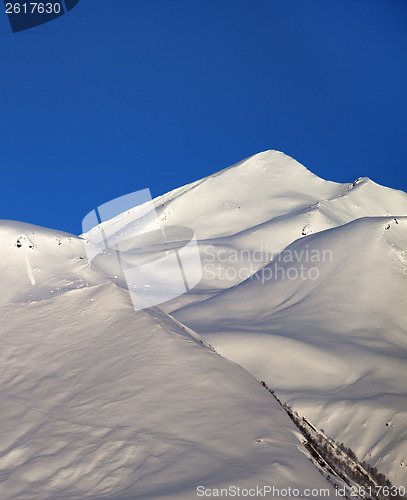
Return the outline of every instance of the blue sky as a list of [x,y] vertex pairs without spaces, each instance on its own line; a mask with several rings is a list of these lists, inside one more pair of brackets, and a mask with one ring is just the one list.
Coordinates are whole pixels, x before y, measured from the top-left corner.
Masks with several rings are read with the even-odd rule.
[[279,149],[298,160],[319,176],[342,183],[366,175],[381,184],[407,191],[407,2],[401,0],[135,0],[83,0],[66,15],[34,29],[12,34],[5,14],[0,15],[1,70],[0,129],[0,218],[18,220],[80,234],[82,217],[96,206],[122,195],[148,187],[155,196],[205,176],[266,149]]

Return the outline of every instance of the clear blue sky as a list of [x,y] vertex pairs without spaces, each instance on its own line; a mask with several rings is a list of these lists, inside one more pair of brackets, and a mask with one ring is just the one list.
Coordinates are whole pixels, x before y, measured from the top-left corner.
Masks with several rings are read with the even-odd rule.
[[0,218],[19,220],[80,234],[82,217],[98,205],[129,192],[149,187],[155,196],[205,176],[263,150],[278,149],[297,159],[320,177],[348,183],[363,175],[385,185],[407,191],[407,2],[403,0],[83,0],[65,16],[38,27],[12,35],[5,12],[0,15],[1,70],[0,129]]

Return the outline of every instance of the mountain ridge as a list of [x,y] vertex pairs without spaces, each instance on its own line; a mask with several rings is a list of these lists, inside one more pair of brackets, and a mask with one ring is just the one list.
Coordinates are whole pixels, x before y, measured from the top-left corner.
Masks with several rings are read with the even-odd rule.
[[[401,376],[407,351],[406,285],[407,275],[407,195],[362,177],[350,184],[324,181],[284,153],[266,151],[206,178],[174,190],[152,201],[161,227],[189,226],[197,236],[203,271],[202,280],[192,291],[148,311],[133,312],[124,281],[87,262],[85,245],[92,232],[78,236],[11,221],[0,221],[0,249],[4,258],[0,266],[0,320],[3,357],[0,376],[9,394],[2,402],[11,439],[0,451],[0,464],[4,464],[8,499],[52,499],[56,489],[68,498],[165,498],[165,476],[153,492],[137,472],[140,465],[146,476],[158,474],[157,462],[170,474],[178,449],[186,473],[175,472],[172,494],[186,500],[192,496],[190,476],[220,487],[230,478],[246,486],[271,480],[283,487],[288,480],[300,487],[324,485],[324,480],[305,464],[309,461],[286,419],[267,405],[254,385],[262,379],[284,400],[355,451],[360,458],[376,466],[396,484],[404,484],[407,477],[405,450],[407,396]],[[64,450],[55,430],[50,443],[61,449],[59,469],[43,458],[47,435],[33,429],[43,449],[30,439],[30,414],[37,403],[30,400],[29,387],[35,388],[38,403],[47,409],[54,396],[60,413],[80,418],[85,409],[91,426],[91,412],[102,410],[95,399],[81,399],[81,395],[94,394],[107,405],[102,409],[112,430],[98,438],[94,432]],[[210,456],[201,446],[199,433],[190,436],[203,476],[192,467],[191,455],[181,449],[183,413],[198,420],[220,461],[215,475]],[[132,437],[117,435],[116,422],[130,422],[131,415],[151,419],[148,435],[153,447],[127,453],[119,441],[137,446]],[[161,434],[160,426],[169,427],[161,407],[151,396],[178,390],[187,394],[194,404],[171,408],[177,431]],[[131,208],[101,226],[111,233],[125,239],[139,210]],[[148,249],[125,249],[139,257],[164,254],[162,244],[152,236]],[[201,399],[213,403],[227,400],[229,410],[222,413],[221,406],[208,415],[212,423],[206,427]],[[197,377],[190,381],[188,369],[189,345],[194,343]],[[255,444],[246,455],[237,447],[238,435]],[[95,465],[88,469],[82,458],[72,459],[82,446]],[[318,278],[301,279],[301,265],[318,270]],[[112,349],[116,366],[92,349],[92,342],[105,353]],[[245,425],[254,418],[264,423],[255,436]],[[121,473],[108,458],[124,451]],[[264,276],[277,262],[287,274]],[[101,379],[86,377],[86,367],[89,360]],[[116,383],[122,379],[121,369],[132,382],[134,389]],[[309,255],[314,249],[322,257],[324,249],[333,252],[314,262]],[[30,411],[22,410],[16,394],[23,394]],[[58,384],[44,374],[53,367]],[[49,421],[43,408],[41,425],[45,429]],[[78,479],[76,490],[69,481],[70,472]],[[67,440],[75,425],[73,419],[64,435]],[[205,383],[207,370],[219,375]],[[80,392],[74,390],[80,382],[79,373],[85,378]],[[230,424],[234,422],[223,439],[221,429]],[[279,427],[287,438],[273,437]],[[97,446],[113,451],[97,455]],[[178,374],[167,387],[178,362]],[[265,426],[275,430],[265,439]],[[63,372],[73,374],[65,381],[60,377]],[[267,451],[255,451],[266,442]],[[136,490],[131,478],[136,478],[140,489]],[[166,452],[160,451],[160,435]],[[136,436],[149,427],[141,426]],[[146,415],[139,413],[145,403]],[[132,365],[131,356],[140,362]],[[29,452],[21,450],[21,441]]]

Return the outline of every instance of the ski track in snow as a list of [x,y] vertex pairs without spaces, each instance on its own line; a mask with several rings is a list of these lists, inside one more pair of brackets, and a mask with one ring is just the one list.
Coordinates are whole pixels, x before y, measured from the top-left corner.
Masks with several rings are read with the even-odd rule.
[[30,263],[28,255],[26,253],[25,258],[26,265],[27,273],[27,274],[29,278],[31,285],[35,285],[36,283],[35,279]]

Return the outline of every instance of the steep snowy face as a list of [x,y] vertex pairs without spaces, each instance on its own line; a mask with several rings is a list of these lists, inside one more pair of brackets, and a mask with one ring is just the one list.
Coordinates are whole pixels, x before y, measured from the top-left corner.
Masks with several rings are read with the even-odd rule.
[[[193,228],[198,238],[202,240],[234,235],[277,219],[281,216],[294,217],[299,214],[319,213],[328,221],[335,225],[342,224],[361,217],[370,216],[405,215],[407,211],[407,194],[381,186],[366,177],[347,184],[341,184],[324,180],[316,176],[305,167],[290,157],[278,151],[264,151],[206,178],[170,192],[154,200],[155,207],[163,225],[185,225]],[[116,221],[122,230],[126,224],[126,217],[132,218],[131,209],[128,214],[121,214],[118,218],[103,224],[107,227]]]
[[[407,197],[405,193],[380,186],[365,177],[348,184],[329,182],[319,178],[293,159],[277,151],[267,151],[249,158],[216,174],[173,191],[154,200],[155,210],[163,227],[188,226],[195,232],[200,244],[203,276],[200,285],[188,294],[163,307],[170,312],[186,304],[198,302],[239,283],[261,268],[293,241],[321,231],[339,226],[361,217],[386,216],[401,216],[407,214]],[[131,210],[101,224],[102,228],[120,238],[134,222],[137,211]],[[160,252],[160,241],[149,241],[149,246],[143,250],[149,255]]]
[[[391,318],[398,318],[398,328],[405,328],[407,317],[407,297],[404,293],[407,277],[407,217],[365,217],[338,227],[323,231],[295,240],[258,271],[234,287],[229,288],[220,294],[195,306],[183,307],[180,316],[191,315],[191,321],[198,321],[194,315],[197,310],[212,314],[205,322],[229,322],[234,319],[240,322],[245,321],[249,324],[270,325],[282,317],[276,324],[278,329],[292,322],[299,322],[296,329],[307,320],[313,328],[321,328],[325,331],[328,321],[330,329],[341,331],[351,328],[374,328],[379,330],[389,323]],[[350,325],[345,321],[351,311]],[[295,309],[297,314],[290,314]]]
[[402,485],[406,477],[405,455],[407,436],[407,393],[404,375],[407,355],[407,217],[395,218],[365,218],[297,240],[254,275],[240,284],[198,304],[182,308],[174,313],[175,317],[201,334],[224,356],[241,364],[259,379],[264,380],[284,399],[337,439],[352,447],[359,457],[376,465],[394,481]]
[[[193,499],[198,483],[214,487],[234,484],[244,487],[270,483],[280,488],[328,487],[309,460],[290,421],[255,379],[265,381],[284,400],[390,477],[397,484],[406,485],[407,396],[404,379],[407,344],[407,194],[380,186],[364,177],[346,185],[325,181],[282,153],[268,150],[220,172],[153,200],[160,223],[165,227],[190,227],[198,237],[204,278],[192,291],[156,308],[134,312],[124,282],[110,271],[109,262],[89,267],[84,245],[92,230],[80,237],[16,222],[0,222],[0,274],[0,371],[2,419],[5,439],[0,440],[0,466],[6,499],[102,498],[123,499]],[[134,266],[168,251],[152,232],[141,248],[132,248],[132,239],[124,242],[125,259]],[[131,209],[100,225],[108,233],[123,240],[141,208]],[[251,373],[217,355],[205,343],[206,339],[225,357],[240,364]],[[173,241],[174,248],[184,246],[184,240]]]
[[335,493],[307,457],[297,430],[269,393],[244,369],[218,355],[191,331],[157,308],[135,312],[127,292],[100,274],[101,285],[90,285],[88,269],[82,263],[83,242],[73,236],[18,223],[4,222],[0,236],[3,251],[0,317],[0,405],[1,409],[0,480],[2,500],[39,500],[108,498],[112,500],[160,499],[189,500],[196,496],[197,487],[216,488],[233,486],[247,488],[272,484],[277,488],[320,488]]
[[254,156],[203,180],[167,194],[156,200],[158,211],[166,223],[171,224],[183,223],[192,226],[200,239],[232,235],[279,216],[300,211],[322,199],[328,199],[339,195],[347,187],[340,184],[324,181],[313,174],[293,159],[277,151],[268,151]]
[[[232,235],[283,214],[292,213],[303,209],[322,199],[329,199],[345,192],[348,186],[322,180],[291,158],[277,151],[268,151],[256,155],[206,178],[170,192],[153,200],[162,225],[182,225],[192,227],[200,240],[216,237]],[[112,225],[124,230],[127,223],[133,223],[133,213],[131,210],[101,225],[107,229]]]
[[[259,175],[263,168],[274,173],[273,189],[267,184],[266,195],[258,185],[257,206],[262,207],[262,216],[253,208],[254,218],[244,204],[239,205],[244,222],[237,232],[234,222],[230,225],[213,214],[214,230],[211,234],[207,222],[201,247],[204,276],[200,288],[166,306],[180,321],[190,326],[206,338],[225,356],[239,363],[260,379],[264,380],[283,397],[338,439],[353,447],[360,457],[371,462],[400,485],[407,480],[405,449],[407,429],[402,423],[406,416],[407,396],[403,377],[407,355],[407,248],[406,233],[407,197],[405,193],[380,186],[365,177],[344,185],[323,182],[297,164],[274,152],[267,151],[198,184],[203,192],[206,185],[220,179],[223,174],[239,177],[240,169],[252,168],[263,187],[265,179]],[[167,196],[169,214],[173,205],[182,206],[179,199],[198,188],[194,184],[189,190],[180,190]],[[191,215],[180,209],[172,216],[179,224],[185,219],[193,227]],[[224,187],[224,199],[233,183],[230,179]],[[306,199],[299,186],[313,195]],[[205,198],[197,197],[196,204],[205,203]],[[290,185],[283,174],[290,172]]]
[[[360,457],[369,461],[401,485],[407,481],[407,459],[405,455],[406,427],[401,424],[407,407],[405,385],[401,376],[405,366],[407,329],[406,236],[407,194],[381,186],[364,177],[345,185],[324,181],[284,154],[269,150],[254,156],[218,173],[157,198],[154,205],[163,225],[187,225],[195,231],[199,239],[203,272],[203,279],[197,288],[162,307],[204,336],[224,355],[240,363],[258,378],[264,380],[287,400],[335,437],[355,449]],[[113,221],[119,233],[131,219],[131,211]]]

